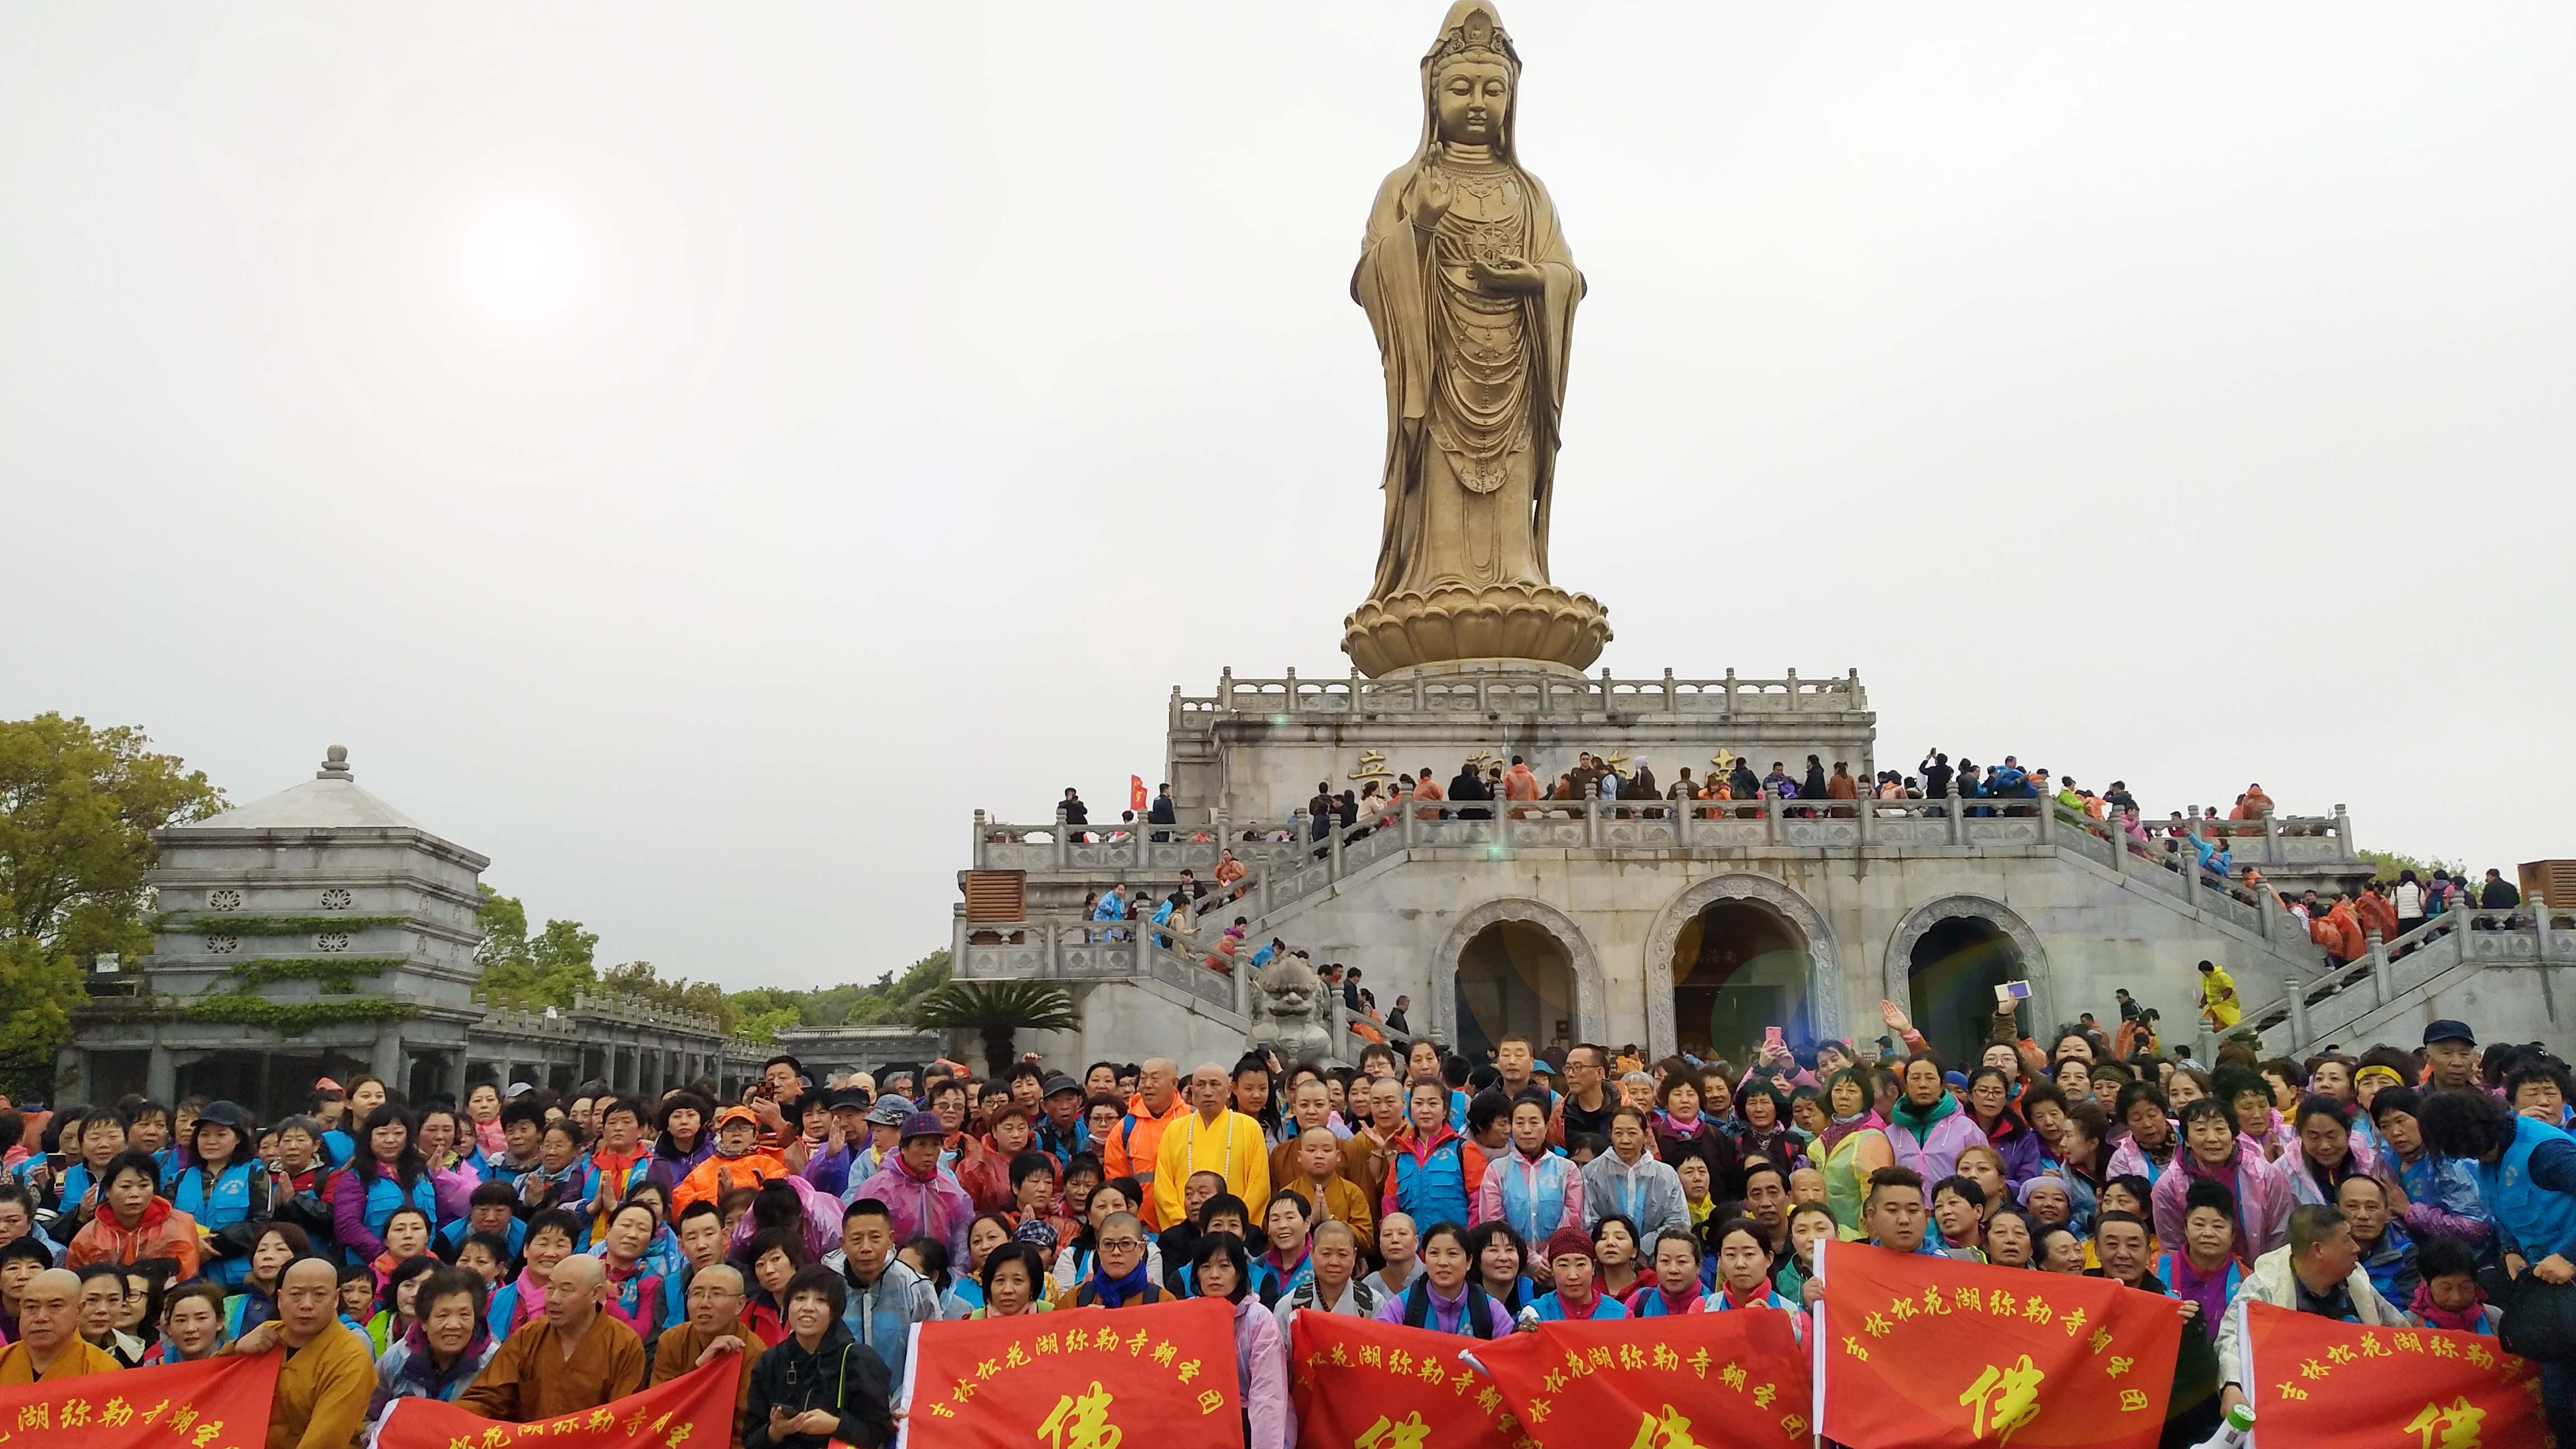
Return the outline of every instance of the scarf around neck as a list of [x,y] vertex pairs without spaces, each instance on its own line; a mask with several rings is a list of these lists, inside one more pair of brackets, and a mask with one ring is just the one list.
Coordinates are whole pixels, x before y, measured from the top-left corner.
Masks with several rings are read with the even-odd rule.
[[1920,1136],[1926,1134],[1943,1119],[1959,1112],[1958,1104],[1948,1091],[1944,1089],[1929,1106],[1918,1109],[1909,1097],[1900,1097],[1892,1109],[1897,1122]]
[[1097,1301],[1109,1308],[1119,1308],[1132,1297],[1140,1296],[1150,1286],[1146,1262],[1141,1256],[1136,1266],[1123,1276],[1111,1278],[1101,1270],[1096,1261],[1091,1281]]
[[1821,1144],[1829,1157],[1843,1139],[1862,1130],[1884,1130],[1885,1122],[1874,1109],[1865,1109],[1861,1114],[1851,1118],[1833,1117],[1821,1136]]
[[2439,1307],[2431,1298],[2428,1284],[2419,1282],[2409,1308],[2432,1327],[2457,1331],[2481,1332],[2484,1326],[2486,1299],[2482,1288],[2468,1309],[2456,1312]]

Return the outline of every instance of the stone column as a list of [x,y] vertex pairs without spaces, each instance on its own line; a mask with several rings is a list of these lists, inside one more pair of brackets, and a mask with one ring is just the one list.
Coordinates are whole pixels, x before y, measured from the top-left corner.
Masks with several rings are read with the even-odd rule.
[[380,1029],[371,1048],[369,1071],[384,1079],[393,1093],[408,1096],[409,1084],[403,1078],[402,1068],[404,1057],[399,1027],[389,1024]]
[[177,1068],[176,1055],[167,1045],[156,1039],[150,1048],[145,1095],[165,1105],[175,1101],[177,1094]]

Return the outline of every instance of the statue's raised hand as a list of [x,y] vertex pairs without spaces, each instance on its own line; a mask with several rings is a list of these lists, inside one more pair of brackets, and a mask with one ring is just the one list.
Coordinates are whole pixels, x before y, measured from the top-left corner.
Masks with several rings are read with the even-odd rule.
[[1454,193],[1446,178],[1436,167],[1426,165],[1417,170],[1408,188],[1406,204],[1412,224],[1426,232],[1436,227],[1450,209],[1454,200]]
[[1481,291],[1493,295],[1538,293],[1544,286],[1544,275],[1537,266],[1519,257],[1503,256],[1490,261],[1479,259],[1471,262],[1471,271]]

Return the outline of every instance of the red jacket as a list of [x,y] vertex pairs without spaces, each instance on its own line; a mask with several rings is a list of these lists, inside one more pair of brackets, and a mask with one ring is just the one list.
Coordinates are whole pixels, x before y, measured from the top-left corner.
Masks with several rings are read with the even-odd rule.
[[135,1228],[128,1230],[117,1223],[113,1211],[102,1204],[95,1216],[74,1236],[66,1251],[65,1266],[76,1270],[96,1261],[130,1264],[145,1258],[172,1258],[179,1264],[178,1280],[193,1278],[199,1273],[202,1243],[193,1217],[174,1208],[167,1199],[155,1195],[146,1206]]

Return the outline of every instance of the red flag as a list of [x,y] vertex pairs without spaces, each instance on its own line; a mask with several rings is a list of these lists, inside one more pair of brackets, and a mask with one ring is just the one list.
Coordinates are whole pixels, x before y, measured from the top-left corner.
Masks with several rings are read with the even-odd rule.
[[1459,1350],[1491,1348],[1459,1336],[1307,1310],[1291,1318],[1292,1399],[1305,1449],[1507,1449],[1518,1431],[1496,1385],[1458,1358]]
[[922,1449],[1190,1449],[1242,1441],[1232,1304],[1220,1299],[1193,1299],[1114,1310],[1094,1308],[981,1320],[941,1321],[920,1325],[908,1360],[909,1409],[903,1442]]
[[2150,1449],[2163,1431],[2182,1325],[2174,1299],[2129,1289],[2107,1279],[1999,1268],[1930,1255],[1897,1253],[1858,1243],[1827,1242],[1823,1247],[1824,1329],[1815,1348],[1822,1433],[1855,1449],[1929,1449],[2010,1443],[2023,1449]]
[[1145,784],[1140,776],[1131,774],[1130,809],[1140,812],[1146,811],[1150,804],[1150,797]]
[[414,1398],[400,1400],[388,1411],[375,1449],[455,1449],[456,1445],[492,1446],[543,1441],[549,1449],[721,1449],[732,1441],[740,1374],[739,1362],[727,1355],[685,1375],[593,1409],[515,1426],[483,1418],[444,1401]]
[[0,1441],[9,1444],[76,1444],[89,1449],[262,1449],[282,1352],[246,1356],[228,1356],[188,1363],[82,1376],[0,1389]]
[[1811,1435],[1812,1391],[1808,1360],[1796,1339],[1790,1314],[1770,1308],[1656,1318],[1542,1323],[1537,1330],[1473,1348],[1538,1449],[1780,1449],[1808,1443]]
[[2428,1444],[2443,1449],[2483,1443],[2491,1449],[2543,1443],[2546,1433],[2537,1364],[2506,1353],[2494,1338],[2453,1330],[2371,1328],[2249,1301],[2243,1330],[2250,1360],[2244,1374],[2262,1443]]

